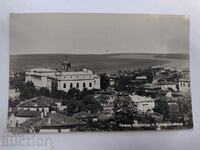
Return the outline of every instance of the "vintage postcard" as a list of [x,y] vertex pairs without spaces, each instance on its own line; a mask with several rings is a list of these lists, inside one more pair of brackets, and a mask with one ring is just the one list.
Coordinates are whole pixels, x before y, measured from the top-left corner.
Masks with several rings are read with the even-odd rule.
[[193,127],[191,100],[191,94],[189,56],[189,16],[163,15],[116,14],[80,13],[12,13],[10,16],[10,62],[9,87],[8,130],[12,133],[62,133],[86,131],[124,131],[147,130],[188,129]]

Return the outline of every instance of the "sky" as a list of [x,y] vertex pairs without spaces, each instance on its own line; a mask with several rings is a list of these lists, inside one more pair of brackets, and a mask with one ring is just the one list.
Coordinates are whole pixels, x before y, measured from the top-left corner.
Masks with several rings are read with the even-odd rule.
[[10,16],[10,55],[25,54],[50,54],[54,53],[71,54],[90,54],[125,53],[189,53],[189,17],[187,16],[166,15],[118,14],[76,13],[12,13]]

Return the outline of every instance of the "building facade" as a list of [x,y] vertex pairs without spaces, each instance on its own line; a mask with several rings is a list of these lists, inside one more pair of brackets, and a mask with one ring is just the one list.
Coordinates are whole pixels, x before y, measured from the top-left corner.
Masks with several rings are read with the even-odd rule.
[[153,112],[153,110],[155,107],[155,99],[153,99],[150,97],[141,96],[133,94],[130,95],[132,101],[134,101],[137,106],[137,109],[143,112],[147,112],[149,111]]
[[179,91],[184,92],[189,92],[190,90],[190,80],[186,78],[181,78],[183,79],[179,79]]
[[190,76],[189,78],[190,75],[189,70],[185,70],[184,72],[183,70],[183,77],[181,79],[180,78],[178,83],[179,87],[179,91],[184,92],[190,92],[190,87],[191,89],[190,84]]
[[83,69],[79,71],[72,70],[70,62],[65,61],[63,62],[62,63],[62,69],[58,70],[54,70],[47,68],[38,68],[32,69],[26,72],[26,74],[25,78],[26,82],[31,81],[35,86],[37,88],[45,87],[49,89],[50,91],[52,88],[52,86],[56,84],[57,89],[60,90],[67,92],[68,90],[72,88],[76,88],[80,90],[81,92],[84,88],[91,89],[100,89],[100,78],[99,76],[94,74],[91,70],[85,69]]

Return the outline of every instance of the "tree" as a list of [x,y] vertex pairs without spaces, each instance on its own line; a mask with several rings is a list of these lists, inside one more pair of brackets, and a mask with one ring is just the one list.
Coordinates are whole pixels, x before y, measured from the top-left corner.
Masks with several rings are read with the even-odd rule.
[[36,94],[37,91],[33,83],[29,81],[28,83],[27,81],[23,87],[21,87],[20,94],[20,98],[23,100],[32,98],[37,95]]
[[119,96],[121,97],[117,97],[114,101],[114,106],[113,110],[115,113],[116,118],[116,122],[121,123],[133,123],[134,119],[137,119],[134,117],[137,112],[135,103],[132,101],[130,97],[126,96]]
[[83,96],[82,103],[81,108],[80,106],[81,111],[90,111],[91,113],[95,113],[99,111],[100,110],[102,110],[102,108],[100,104],[95,98],[93,95],[88,95],[84,97]]
[[49,97],[51,94],[50,90],[48,88],[44,87],[40,88],[37,92],[37,95],[40,96],[45,96]]
[[70,89],[67,93],[66,98],[68,100],[74,100],[75,101],[80,100],[81,93],[79,89],[75,88]]
[[95,99],[93,95],[88,95],[86,96],[82,99],[79,101],[75,101],[71,100],[67,101],[67,114],[70,115],[74,114],[75,113],[83,111],[88,112],[95,113],[99,111],[100,110],[102,110],[102,108],[99,102]]
[[159,97],[161,98],[157,98],[155,102],[155,106],[154,111],[162,115],[163,115],[163,120],[166,120],[168,118],[169,112],[169,107],[168,102],[166,97]]
[[106,89],[109,85],[110,83],[109,78],[106,74],[102,74],[101,73],[100,78],[101,83],[100,83],[101,85],[101,89]]
[[107,104],[108,102],[107,97],[103,95],[100,95],[99,98],[98,98],[100,103]]
[[94,90],[89,90],[86,88],[84,88],[83,91],[82,91],[80,96],[82,96],[79,98],[83,99],[82,98],[88,95],[94,95]]
[[193,126],[192,115],[192,111],[191,98],[191,94],[187,93],[187,94],[180,96],[177,100],[178,105],[179,109],[179,113],[180,119],[184,124],[186,126],[191,127]]

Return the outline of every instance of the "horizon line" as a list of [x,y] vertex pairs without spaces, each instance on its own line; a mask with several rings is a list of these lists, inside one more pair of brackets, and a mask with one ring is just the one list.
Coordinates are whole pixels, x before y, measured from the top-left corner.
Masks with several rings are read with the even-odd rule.
[[184,53],[155,53],[151,52],[153,53],[149,52],[145,53],[144,52],[142,53],[138,52],[134,53],[129,52],[131,53],[125,52],[127,53],[121,53],[117,52],[119,53],[33,53],[19,54],[9,54],[10,56],[25,55],[54,55],[58,54],[62,55],[60,54],[67,55],[106,55],[121,54],[163,54],[161,55],[170,54],[189,54],[189,52],[187,53],[182,52]]

